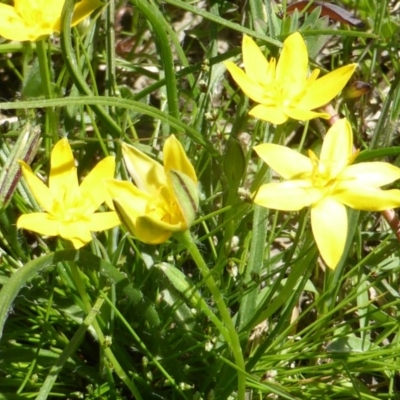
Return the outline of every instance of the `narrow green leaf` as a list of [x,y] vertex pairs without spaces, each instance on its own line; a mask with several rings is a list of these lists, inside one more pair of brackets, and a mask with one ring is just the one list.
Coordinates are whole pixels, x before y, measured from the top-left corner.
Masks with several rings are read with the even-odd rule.
[[22,160],[29,164],[32,162],[38,150],[40,142],[40,134],[41,130],[39,126],[33,127],[28,123],[24,127],[12,149],[2,169],[0,176],[0,208],[6,207],[14,192],[21,175],[20,167],[17,161]]

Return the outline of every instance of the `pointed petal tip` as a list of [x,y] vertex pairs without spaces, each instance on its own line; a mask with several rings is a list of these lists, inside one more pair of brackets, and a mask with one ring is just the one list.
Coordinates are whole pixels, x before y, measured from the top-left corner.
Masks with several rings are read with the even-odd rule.
[[312,206],[311,211],[311,225],[314,238],[322,258],[326,264],[331,269],[335,269],[339,263],[343,255],[345,248],[347,237],[348,223],[346,207],[342,204],[331,197],[328,197]]

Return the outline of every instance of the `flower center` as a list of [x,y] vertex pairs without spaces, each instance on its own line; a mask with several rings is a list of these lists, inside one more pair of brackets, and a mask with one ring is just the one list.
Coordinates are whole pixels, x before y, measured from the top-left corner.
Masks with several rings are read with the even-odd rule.
[[147,203],[146,210],[146,214],[156,220],[162,221],[166,223],[174,225],[182,221],[182,216],[180,210],[176,201],[174,197],[167,186],[163,186],[158,189],[159,194],[158,194],[155,199],[153,203]]
[[82,196],[79,189],[75,193],[71,193],[71,191],[67,191],[62,195],[58,198],[54,200],[53,216],[57,220],[64,223],[73,222],[81,220],[85,220],[89,217],[86,216],[91,213],[91,209],[92,203],[90,199]]
[[319,189],[326,191],[330,191],[335,182],[335,178],[332,175],[330,166],[328,166],[320,162],[318,158],[315,153],[310,150],[308,152],[313,165],[313,169],[312,171],[311,178],[313,186]]
[[292,106],[296,105],[303,96],[304,96],[305,92],[304,84],[299,82],[294,82],[284,79],[285,80],[274,81],[267,85],[261,83],[261,86],[263,86],[264,92],[264,100],[263,104],[268,105],[276,105],[284,107]]

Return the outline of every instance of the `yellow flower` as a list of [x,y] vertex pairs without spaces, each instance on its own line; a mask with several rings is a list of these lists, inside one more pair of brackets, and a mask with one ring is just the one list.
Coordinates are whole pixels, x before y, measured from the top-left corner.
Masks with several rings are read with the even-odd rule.
[[[0,4],[0,36],[11,40],[22,41],[35,41],[56,32],[60,32],[61,16],[65,0],[14,0],[14,6]],[[74,26],[87,17],[97,8],[103,4],[98,0],[81,0],[75,7],[72,22],[72,26]]]
[[400,190],[381,190],[380,187],[388,184],[400,178],[400,169],[388,163],[382,162],[365,162],[351,165],[358,153],[353,153],[353,138],[350,123],[345,119],[340,119],[329,130],[324,140],[319,158],[309,149],[309,158],[284,146],[267,143],[256,146],[255,150],[261,159],[286,180],[282,182],[274,182],[262,185],[256,194],[254,202],[259,205],[269,208],[287,211],[296,211],[307,206],[311,206],[311,224],[314,237],[322,257],[328,266],[332,269],[336,267],[343,253],[346,241],[348,224],[346,206],[356,209],[368,211],[380,211],[392,208],[400,207]]
[[300,120],[308,120],[318,117],[327,119],[331,118],[327,113],[311,111],[328,103],[341,91],[348,81],[356,68],[357,64],[351,64],[340,68],[317,80],[320,70],[314,70],[308,77],[308,54],[306,45],[300,33],[294,33],[284,41],[283,48],[278,62],[273,58],[267,61],[260,49],[250,37],[244,35],[242,47],[245,72],[230,61],[224,63],[236,82],[247,96],[258,104],[248,113],[253,117],[276,124],[282,124],[289,118]]
[[123,143],[122,150],[125,163],[135,185],[128,181],[111,180],[107,181],[107,186],[121,220],[132,234],[143,242],[151,244],[158,244],[167,240],[174,232],[185,231],[190,227],[194,220],[198,205],[197,177],[194,169],[187,157],[182,146],[172,134],[165,142],[163,150],[164,167],[134,147]]
[[113,157],[107,157],[98,163],[95,167],[85,178],[79,186],[75,164],[72,152],[67,139],[62,139],[55,145],[51,155],[51,166],[48,187],[36,176],[25,162],[19,161],[25,180],[34,197],[45,212],[30,213],[20,216],[17,222],[17,227],[27,229],[43,235],[54,236],[59,236],[72,242],[74,248],[78,249],[92,240],[91,231],[102,231],[116,226],[120,224],[119,218],[115,212],[107,212],[95,213],[99,206],[108,199],[107,193],[103,180],[114,177],[115,167],[115,161]]

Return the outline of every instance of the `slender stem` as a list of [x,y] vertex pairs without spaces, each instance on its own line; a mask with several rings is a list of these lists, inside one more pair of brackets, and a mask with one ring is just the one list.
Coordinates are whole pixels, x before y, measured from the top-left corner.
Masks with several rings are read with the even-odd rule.
[[[116,373],[119,377],[125,384],[130,390],[137,400],[143,400],[139,391],[136,387],[134,383],[127,375],[123,369],[114,355],[110,347],[104,346],[105,341],[105,337],[97,320],[93,318],[92,325],[96,332],[96,334],[100,344],[103,348],[105,354],[113,366]],[[79,270],[74,262],[70,262],[69,265],[70,265],[72,277],[76,288],[82,300],[85,314],[88,316],[92,308],[91,302],[89,297],[87,293],[83,282]]]
[[[46,50],[47,41],[41,40],[36,42],[36,49],[38,58],[39,68],[42,83],[45,97],[46,99],[50,99],[53,97],[52,92],[52,82],[49,63],[49,60],[47,56],[47,48]],[[49,107],[47,111],[48,121],[46,125],[46,134],[52,133],[54,143],[57,142],[59,138],[57,132],[57,124],[55,111],[53,107]]]
[[181,243],[189,252],[200,271],[208,288],[212,295],[216,305],[221,315],[222,320],[229,334],[229,342],[227,343],[231,348],[238,370],[238,390],[237,399],[242,400],[245,398],[246,383],[245,368],[245,364],[239,338],[228,309],[223,299],[223,297],[211,273],[199,251],[189,231],[174,234]]

